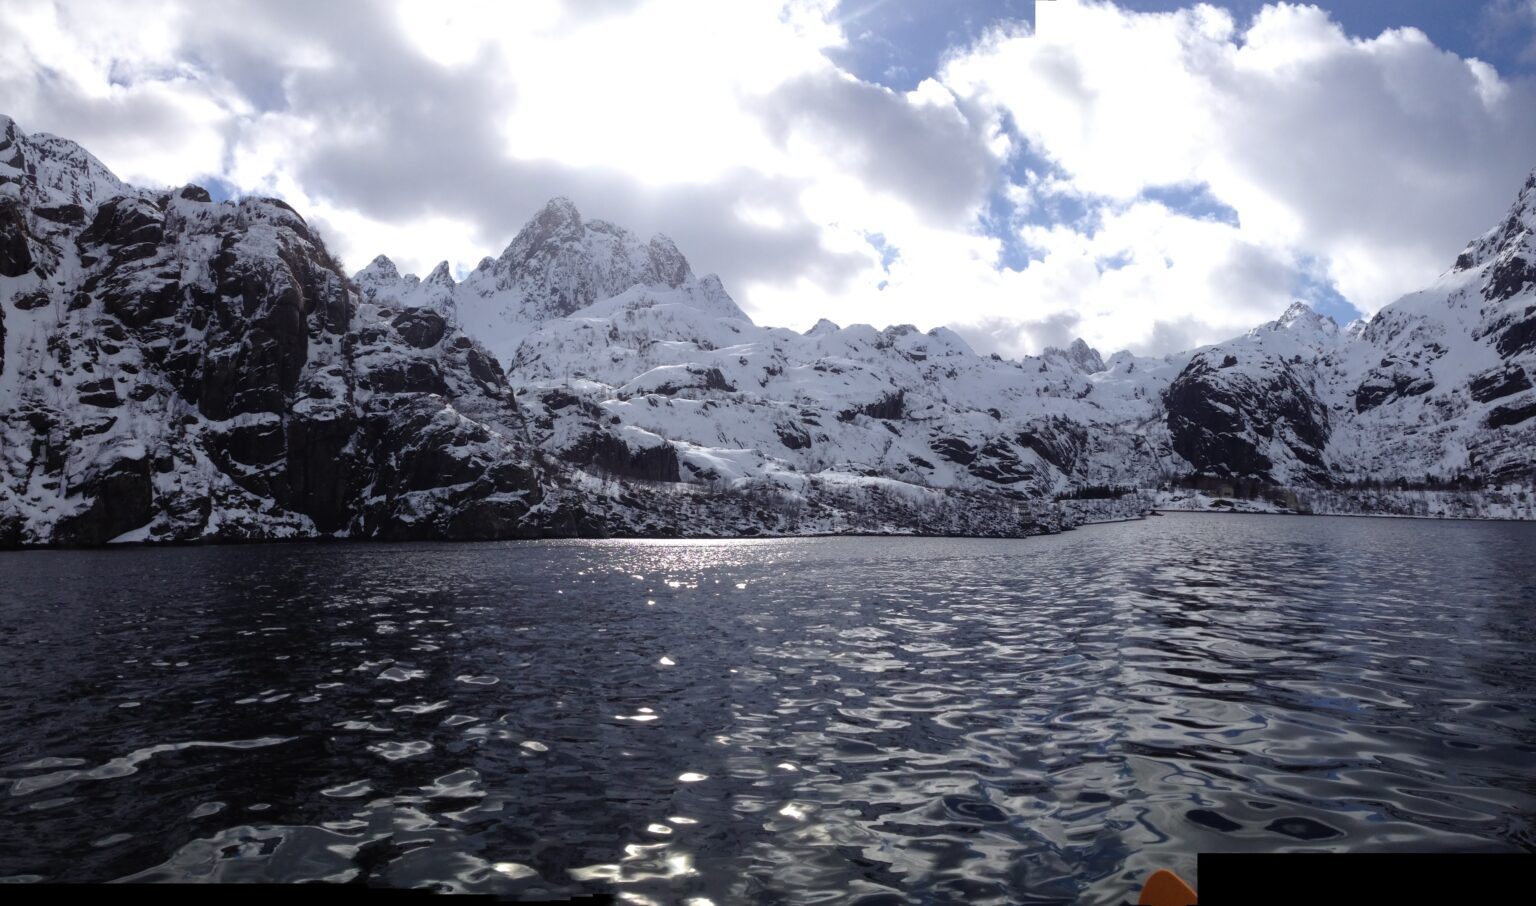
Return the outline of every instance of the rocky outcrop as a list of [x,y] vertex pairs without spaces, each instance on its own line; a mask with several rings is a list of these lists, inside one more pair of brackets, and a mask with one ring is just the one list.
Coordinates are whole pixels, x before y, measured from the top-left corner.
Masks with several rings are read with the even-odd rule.
[[493,356],[432,310],[397,310],[361,297],[299,214],[279,200],[258,198],[217,204],[198,186],[160,194],[125,188],[83,152],[56,139],[34,140],[12,128],[8,134],[15,194],[0,196],[15,216],[0,223],[47,223],[43,236],[21,235],[15,247],[44,262],[75,260],[72,283],[21,273],[6,316],[8,360],[0,360],[0,436],[23,453],[6,457],[0,476],[0,540],[7,544],[95,545],[113,541],[239,540],[286,537],[489,538],[537,535],[543,528],[528,514],[543,496],[514,395]]
[[21,204],[13,198],[0,195],[0,276],[19,277],[31,270],[33,266],[29,241],[29,233],[23,217]]
[[1328,469],[1322,454],[1329,435],[1329,416],[1305,374],[1299,374],[1292,364],[1269,356],[1240,363],[1234,353],[1218,350],[1196,355],[1172,383],[1164,400],[1174,449],[1198,473],[1237,478],[1247,478],[1276,484],[1328,482]]

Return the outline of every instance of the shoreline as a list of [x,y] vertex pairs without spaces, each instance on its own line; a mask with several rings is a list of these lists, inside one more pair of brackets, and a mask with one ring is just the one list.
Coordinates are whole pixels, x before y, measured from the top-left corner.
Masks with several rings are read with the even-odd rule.
[[90,546],[43,544],[0,546],[0,554],[30,552],[122,552],[158,549],[276,545],[280,544],[330,546],[354,545],[531,543],[563,541],[772,541],[825,538],[877,538],[1019,540],[1065,534],[1082,527],[1137,522],[1169,516],[1284,516],[1308,518],[1394,519],[1454,523],[1513,523],[1536,524],[1536,520],[1494,516],[1471,516],[1415,515],[1391,513],[1326,513],[1218,508],[1195,509],[1154,507],[1147,512],[1133,516],[1086,520],[1058,530],[1013,535],[859,531],[843,532],[814,532],[787,534],[637,534],[624,533],[605,535],[556,534],[522,537],[471,539],[424,538],[408,539],[357,538],[324,536],[282,538],[212,539],[153,541],[134,540]]

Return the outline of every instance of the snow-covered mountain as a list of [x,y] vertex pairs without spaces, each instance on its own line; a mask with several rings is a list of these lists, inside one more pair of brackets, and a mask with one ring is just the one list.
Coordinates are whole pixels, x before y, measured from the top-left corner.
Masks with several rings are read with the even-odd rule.
[[[698,277],[669,238],[642,239],[556,198],[502,252],[456,282],[446,262],[420,280],[381,256],[348,280],[298,214],[275,198],[213,203],[201,188],[156,193],[125,186],[83,148],[0,124],[0,545],[288,537],[480,538],[582,533],[724,534],[853,531],[1022,534],[1135,511],[1193,488],[1260,491],[1275,501],[1319,510],[1531,515],[1536,469],[1536,176],[1526,184],[1508,218],[1472,244],[1438,283],[1344,329],[1298,302],[1279,319],[1215,346],[1160,358],[1100,354],[1082,342],[1017,361],[977,354],[953,331],[820,323],[805,333],[755,325],[713,275]],[[1423,506],[1423,496],[1455,492],[1458,505]]]
[[0,544],[99,544],[113,540],[227,540],[328,535],[467,538],[537,533],[523,519],[541,496],[521,416],[501,367],[486,350],[432,311],[398,309],[361,299],[298,214],[275,198],[216,204],[198,186],[156,193],[125,186],[84,150],[59,138],[23,134],[9,118],[0,119],[0,341]]
[[1536,372],[1536,174],[1531,175],[1502,224],[1475,240],[1433,285],[1390,304],[1369,321],[1341,329],[1297,303],[1278,321],[1197,354],[1172,385],[1166,404],[1176,450],[1195,468],[1222,475],[1250,476],[1282,484],[1339,485],[1401,481],[1418,484],[1529,488],[1536,482],[1536,397],[1530,376]]

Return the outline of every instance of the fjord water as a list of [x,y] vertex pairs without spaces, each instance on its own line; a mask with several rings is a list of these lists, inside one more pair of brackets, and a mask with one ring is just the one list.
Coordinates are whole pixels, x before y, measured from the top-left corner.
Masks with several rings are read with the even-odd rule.
[[1192,514],[1017,541],[850,538],[708,542],[613,541],[446,545],[284,545],[0,554],[0,874],[12,880],[345,881],[549,897],[584,892],[632,892],[655,902],[1119,902],[1155,866],[1194,878],[1198,850],[1536,850],[1536,525]]

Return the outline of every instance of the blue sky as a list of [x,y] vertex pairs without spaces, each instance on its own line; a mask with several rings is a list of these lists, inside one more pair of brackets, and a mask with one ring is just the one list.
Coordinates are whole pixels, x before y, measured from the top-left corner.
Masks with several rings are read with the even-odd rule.
[[382,253],[420,275],[445,259],[456,274],[499,252],[550,196],[569,196],[585,215],[673,238],[699,274],[714,273],[758,323],[805,330],[818,321],[953,327],[982,352],[1031,353],[1081,337],[1105,351],[1167,352],[1240,334],[1301,298],[1343,322],[1434,281],[1467,242],[1499,221],[1536,159],[1536,0],[1359,0],[1325,5],[1054,0],[617,0],[562,2],[229,0],[218,17],[194,0],[0,0],[0,98],[22,128],[77,139],[125,179],[146,186],[201,182],[219,199],[258,192],[289,200],[354,270]]
[[[1021,21],[1034,26],[1036,0],[861,0],[843,5],[838,14],[850,41],[835,57],[859,77],[905,91],[935,72],[943,55],[950,49],[971,44],[989,28],[1003,22]],[[1500,17],[1499,11],[1507,5],[1491,0],[1334,0],[1319,4],[1354,37],[1372,37],[1390,28],[1413,27],[1424,32],[1440,47],[1464,57],[1479,57],[1507,74],[1536,74],[1536,55],[1531,54],[1533,22],[1520,23]],[[1139,12],[1170,12],[1192,5],[1184,0],[1122,0],[1120,7]],[[1240,20],[1249,19],[1265,5],[1267,0],[1206,0],[1231,11]]]
[[[848,36],[848,43],[831,56],[859,78],[903,92],[936,75],[946,55],[976,43],[988,30],[1019,21],[1034,28],[1036,0],[859,0],[841,6],[838,17]],[[1536,12],[1522,19],[1506,0],[1336,0],[1320,4],[1351,37],[1370,39],[1389,29],[1412,27],[1426,33],[1436,46],[1461,56],[1481,58],[1509,77],[1536,75]],[[1040,253],[1010,234],[1008,225],[1015,220],[1038,224],[1078,221],[1091,234],[1094,222],[1089,209],[1073,195],[1040,199],[1025,208],[1017,208],[999,191],[991,196],[982,223],[1004,243],[1000,265],[1019,270]],[[1185,183],[1148,188],[1141,197],[1157,200],[1178,213],[1239,224],[1238,212],[1212,195],[1206,183]],[[1331,280],[1319,276],[1313,259],[1295,272],[1290,292],[1343,324],[1365,314],[1340,294]],[[1014,130],[1017,147],[1008,165],[1012,175],[1026,169],[1061,172]],[[1193,5],[1187,0],[1118,0],[1119,7],[1136,12],[1173,12]],[[1231,12],[1239,22],[1251,21],[1268,0],[1207,0]]]

